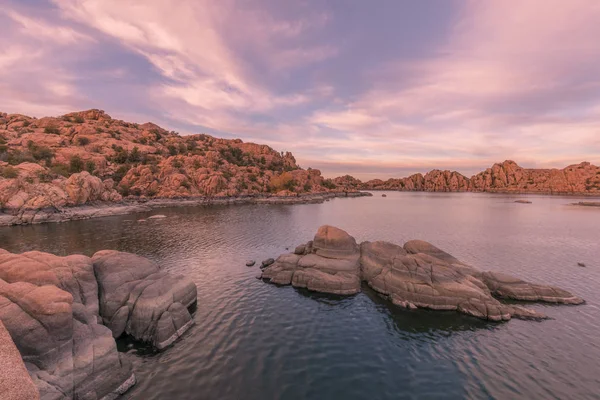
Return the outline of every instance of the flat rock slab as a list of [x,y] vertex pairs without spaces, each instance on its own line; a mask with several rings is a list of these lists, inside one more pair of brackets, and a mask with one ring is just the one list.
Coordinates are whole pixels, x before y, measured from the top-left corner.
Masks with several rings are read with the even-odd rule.
[[359,247],[353,237],[343,230],[330,226],[321,226],[312,241],[297,247],[293,253],[283,254],[272,264],[263,269],[261,278],[279,285],[289,285],[314,291],[344,295],[356,294],[360,291],[362,281],[396,305],[409,308],[425,308],[435,310],[452,310],[491,321],[506,321],[513,317],[525,319],[545,319],[545,315],[524,307],[501,303],[499,299],[547,302],[565,304],[582,304],[582,299],[558,287],[530,283],[508,275],[495,272],[484,272],[460,261],[453,256],[429,243],[421,240],[412,240],[401,246],[387,242],[363,242]]

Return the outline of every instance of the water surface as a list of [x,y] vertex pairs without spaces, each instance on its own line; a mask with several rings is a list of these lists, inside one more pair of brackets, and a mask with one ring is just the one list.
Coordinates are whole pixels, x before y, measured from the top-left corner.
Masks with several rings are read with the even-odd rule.
[[[156,260],[164,269],[189,276],[198,285],[198,304],[194,317],[196,325],[172,346],[160,354],[121,340],[119,345],[133,363],[139,383],[123,397],[127,399],[407,399],[439,398],[508,399],[597,399],[600,395],[600,209],[570,206],[575,197],[518,196],[534,201],[530,204],[516,204],[513,196],[478,194],[437,194],[388,192],[385,199],[377,191],[372,198],[340,199],[312,205],[242,205],[166,209],[151,213],[36,226],[0,228],[0,247],[16,252],[38,249],[62,255],[77,253],[89,255],[100,249],[114,249],[138,253]],[[401,244],[410,239],[425,239],[478,268],[507,272],[526,279],[564,287],[587,300],[583,306],[532,305],[554,319],[541,322],[513,320],[507,323],[489,323],[452,312],[412,311],[396,308],[365,287],[362,293],[347,297],[315,294],[289,287],[277,287],[255,279],[259,267],[246,268],[246,259],[260,260],[278,255],[310,239],[321,224],[337,225],[361,240],[387,240]],[[136,222],[156,212],[169,216],[165,219]],[[586,268],[576,266],[584,261]]]

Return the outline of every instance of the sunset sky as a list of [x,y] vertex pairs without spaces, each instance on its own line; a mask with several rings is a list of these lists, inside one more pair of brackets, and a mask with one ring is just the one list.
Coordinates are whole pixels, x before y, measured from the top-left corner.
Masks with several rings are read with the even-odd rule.
[[38,116],[55,116],[77,110],[101,108],[115,118],[136,122],[153,122],[182,134],[201,133],[268,144],[279,150],[292,151],[301,166],[321,169],[327,178],[348,173],[363,179],[398,177],[435,168],[457,170],[466,176],[509,158],[526,167],[561,167],[584,160],[600,164],[600,0],[459,1],[455,0],[304,0],[300,1],[258,0],[233,1],[165,0],[0,0],[0,111]]

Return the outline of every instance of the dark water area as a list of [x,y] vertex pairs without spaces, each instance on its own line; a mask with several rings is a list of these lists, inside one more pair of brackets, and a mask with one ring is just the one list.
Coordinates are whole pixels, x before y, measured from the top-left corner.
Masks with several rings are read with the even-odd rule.
[[[0,246],[12,252],[39,250],[62,255],[81,253],[88,255],[105,248],[137,253],[157,261],[163,269],[189,276],[198,285],[198,303],[194,316],[196,324],[177,342],[160,354],[122,340],[119,345],[134,365],[139,383],[122,398],[129,399],[400,399],[452,398],[493,399],[600,399],[600,209],[570,206],[579,199],[564,197],[408,193],[388,192],[385,199],[377,192],[371,198],[337,199],[321,204],[293,205],[247,205],[165,209],[150,213],[46,225],[0,228]],[[359,240],[386,240],[401,244],[410,239],[425,239],[465,262],[482,269],[501,271],[532,281],[560,286],[587,300],[583,306],[531,305],[553,318],[542,322],[512,320],[506,323],[490,323],[456,313],[399,309],[364,287],[362,293],[348,297],[325,295],[268,284],[255,278],[261,260],[278,255],[310,239],[321,224],[330,224],[345,229]],[[136,221],[156,213],[168,215],[167,219]],[[244,266],[247,259],[258,260],[257,267]],[[514,199],[530,199],[533,204],[516,204]]]

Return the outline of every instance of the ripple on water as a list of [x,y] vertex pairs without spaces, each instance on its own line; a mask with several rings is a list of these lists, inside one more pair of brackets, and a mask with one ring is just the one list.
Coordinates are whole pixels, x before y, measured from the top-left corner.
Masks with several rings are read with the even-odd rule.
[[[198,285],[198,305],[194,315],[195,325],[171,347],[160,353],[121,340],[119,346],[135,366],[138,383],[124,398],[133,399],[303,399],[540,398],[596,398],[600,382],[599,300],[600,272],[600,212],[564,206],[574,199],[528,196],[534,203],[526,207],[513,203],[510,196],[460,194],[389,193],[387,198],[336,199],[322,204],[287,206],[220,206],[160,210],[168,218],[142,223],[133,221],[148,215],[122,216],[61,224],[0,228],[0,246],[12,251],[39,250],[62,254],[81,253],[90,255],[98,250],[108,248],[134,252],[155,259],[164,269],[190,277]],[[533,305],[554,319],[538,322],[514,320],[504,324],[489,323],[454,313],[399,309],[366,287],[359,295],[345,297],[316,294],[288,287],[276,287],[255,279],[258,267],[246,268],[246,259],[264,260],[310,239],[319,225],[328,223],[346,229],[359,240],[386,240],[399,243],[416,238],[425,239],[480,268],[507,272],[524,278],[559,285],[588,300],[582,307]],[[586,262],[587,268],[576,267],[576,262]]]

